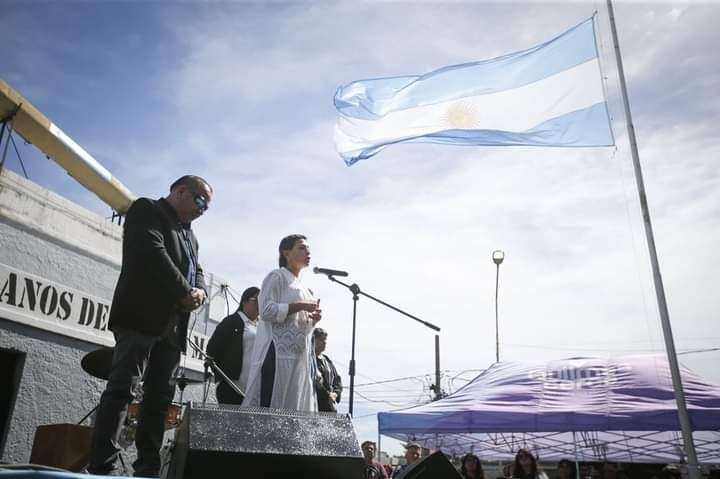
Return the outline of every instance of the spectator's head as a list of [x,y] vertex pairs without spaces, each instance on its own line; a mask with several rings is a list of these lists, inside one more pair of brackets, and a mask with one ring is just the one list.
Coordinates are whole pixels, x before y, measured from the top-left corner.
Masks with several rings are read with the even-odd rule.
[[315,352],[316,356],[318,356],[325,351],[327,343],[327,333],[324,329],[320,328],[315,328],[313,332],[313,337]]
[[522,448],[517,451],[514,463],[514,468],[513,477],[530,477],[535,478],[537,474],[537,463],[535,457],[526,448]]
[[662,470],[662,477],[670,479],[674,479],[682,477],[679,468],[675,465],[671,464],[667,464]]
[[250,319],[254,321],[258,316],[259,312],[258,305],[258,296],[260,291],[259,288],[253,286],[246,289],[242,294],[240,304],[240,308],[243,313]]
[[574,479],[576,476],[576,470],[575,463],[567,459],[563,459],[558,462],[557,468],[558,470],[558,475],[560,479]]
[[461,461],[461,473],[464,477],[468,477],[478,479],[484,478],[484,474],[481,463],[479,457],[473,454],[469,453],[464,456]]
[[375,456],[376,452],[376,443],[369,441],[364,441],[361,446],[363,453],[365,459],[368,463],[372,461]]
[[170,187],[170,193],[166,198],[168,202],[175,211],[178,217],[179,222],[183,224],[188,224],[203,214],[208,208],[213,196],[213,189],[204,179],[198,176],[190,175],[185,175],[176,180]]
[[617,465],[611,462],[607,462],[602,465],[602,475],[603,479],[617,479]]
[[279,247],[279,266],[293,270],[293,268],[304,267],[309,264],[310,256],[309,248],[306,242],[307,238],[303,235],[297,234],[293,234],[285,237],[281,240]]
[[419,460],[421,455],[421,446],[416,443],[409,443],[405,445],[406,452],[405,453],[405,458],[408,465],[413,464]]

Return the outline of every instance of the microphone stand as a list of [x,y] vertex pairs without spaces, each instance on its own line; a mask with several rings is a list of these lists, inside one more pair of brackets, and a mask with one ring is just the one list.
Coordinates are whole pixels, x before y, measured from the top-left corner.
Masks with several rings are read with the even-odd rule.
[[356,367],[355,358],[357,303],[360,294],[384,306],[410,318],[420,323],[429,328],[439,332],[440,328],[433,324],[416,317],[369,294],[363,292],[357,284],[349,285],[337,279],[332,275],[327,275],[328,279],[345,287],[352,293],[353,307],[352,335],[351,348],[351,358],[349,366],[350,386],[349,411],[349,415],[353,416],[354,396],[354,380]]
[[[211,369],[215,375],[220,377],[235,393],[245,398],[245,393],[238,387],[216,363],[214,359],[203,351],[201,347],[196,344],[194,340],[190,339],[188,342],[191,346],[204,360],[205,365]],[[207,375],[205,379],[207,382]]]

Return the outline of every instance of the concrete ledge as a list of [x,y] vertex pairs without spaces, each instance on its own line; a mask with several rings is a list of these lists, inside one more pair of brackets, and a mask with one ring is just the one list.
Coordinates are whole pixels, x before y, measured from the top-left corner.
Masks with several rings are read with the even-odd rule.
[[111,265],[119,266],[121,261],[122,245],[122,227],[22,177],[7,169],[3,169],[0,173],[0,218],[4,218],[8,221],[40,235],[59,241],[82,253],[89,254]]

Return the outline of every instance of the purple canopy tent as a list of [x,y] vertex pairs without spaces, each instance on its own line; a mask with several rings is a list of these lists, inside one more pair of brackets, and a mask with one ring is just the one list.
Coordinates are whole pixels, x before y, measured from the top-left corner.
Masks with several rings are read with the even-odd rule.
[[[427,447],[454,453],[474,452],[484,459],[509,459],[519,447],[530,447],[543,461],[567,458],[632,462],[678,462],[682,456],[682,441],[671,379],[667,360],[657,354],[608,358],[576,358],[545,362],[503,362],[495,364],[449,397],[424,405],[397,411],[378,413],[379,433],[402,440],[413,440]],[[682,368],[683,383],[700,463],[720,463],[720,387],[708,383],[686,368]]]

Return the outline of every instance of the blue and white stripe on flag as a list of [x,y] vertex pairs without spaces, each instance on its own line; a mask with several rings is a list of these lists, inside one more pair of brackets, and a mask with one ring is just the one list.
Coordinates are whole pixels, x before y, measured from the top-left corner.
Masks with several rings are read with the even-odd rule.
[[601,77],[593,24],[590,18],[552,40],[529,49],[488,60],[444,67],[424,75],[382,78],[357,81],[338,88],[334,100],[339,116],[335,129],[335,147],[348,165],[372,157],[388,145],[401,142],[425,142],[464,145],[508,146],[513,145],[563,147],[587,147],[610,146],[614,144]]

